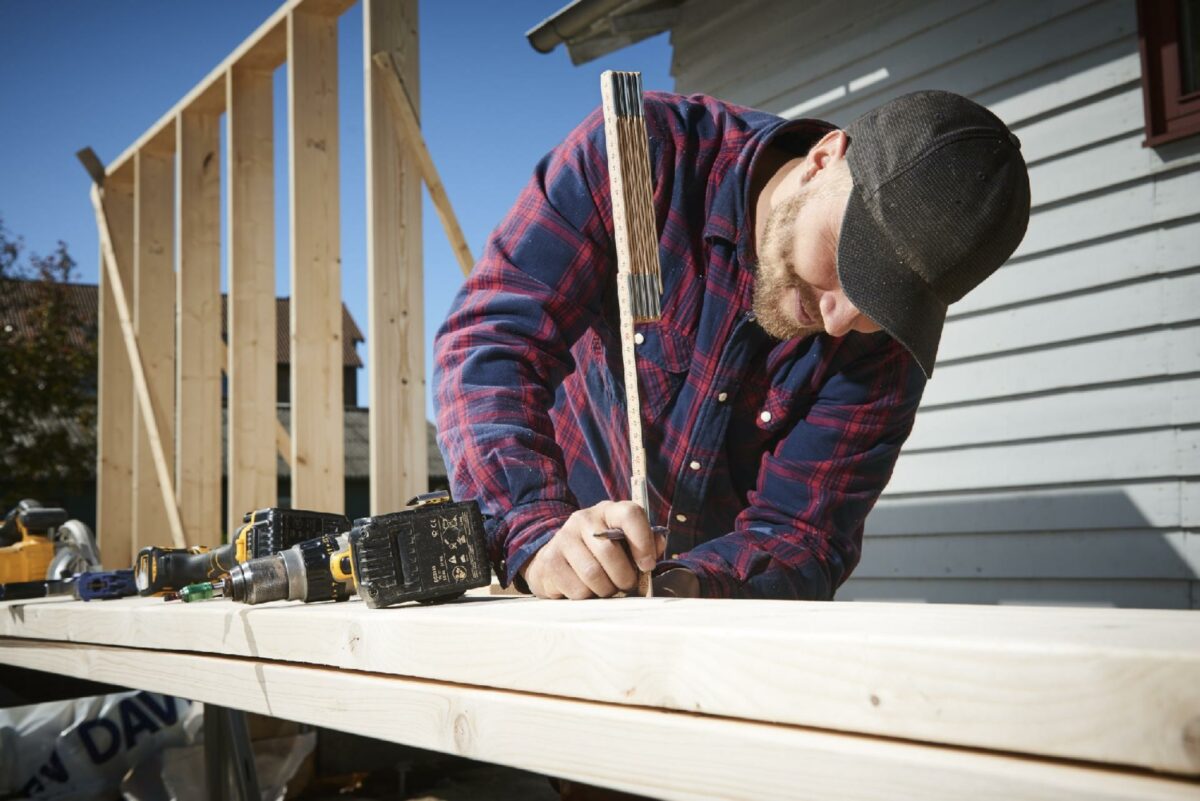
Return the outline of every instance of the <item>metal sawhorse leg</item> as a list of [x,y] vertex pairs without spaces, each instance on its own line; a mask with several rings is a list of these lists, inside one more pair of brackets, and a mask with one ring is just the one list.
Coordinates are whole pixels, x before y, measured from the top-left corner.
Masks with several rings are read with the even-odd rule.
[[207,790],[210,801],[262,801],[251,747],[245,712],[209,704],[204,704],[204,734]]

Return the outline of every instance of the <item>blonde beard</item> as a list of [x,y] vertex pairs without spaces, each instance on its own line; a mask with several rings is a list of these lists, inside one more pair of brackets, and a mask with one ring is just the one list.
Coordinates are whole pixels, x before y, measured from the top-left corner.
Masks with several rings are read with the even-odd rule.
[[[780,340],[807,337],[825,330],[814,289],[788,268],[800,209],[810,198],[812,185],[805,185],[772,209],[764,228],[763,242],[755,272],[755,283],[752,308],[759,324],[768,335]],[[805,309],[817,323],[804,326],[783,307],[790,299],[793,288],[799,292]]]

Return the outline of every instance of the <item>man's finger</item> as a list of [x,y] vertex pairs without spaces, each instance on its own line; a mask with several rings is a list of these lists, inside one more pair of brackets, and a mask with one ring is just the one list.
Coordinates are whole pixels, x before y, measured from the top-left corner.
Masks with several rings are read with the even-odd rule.
[[[593,594],[599,597],[609,597],[617,593],[617,587],[603,566],[579,536],[563,541],[562,554],[570,568],[589,591],[587,597]],[[577,597],[568,593],[568,597]]]
[[658,542],[652,532],[644,510],[633,502],[617,502],[602,507],[605,527],[619,528],[623,531],[635,563],[640,570],[646,571],[652,570],[657,562],[658,552]]
[[593,555],[601,565],[613,584],[620,589],[626,591],[636,588],[637,578],[637,571],[624,544],[620,541],[616,541],[592,536],[584,536],[584,542]]

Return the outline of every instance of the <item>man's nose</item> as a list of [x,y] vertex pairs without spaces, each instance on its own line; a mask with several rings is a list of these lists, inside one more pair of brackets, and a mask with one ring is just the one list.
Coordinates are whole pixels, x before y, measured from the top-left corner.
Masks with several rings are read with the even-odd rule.
[[858,309],[841,293],[827,292],[820,298],[820,306],[826,332],[831,336],[840,337],[850,332],[860,316]]

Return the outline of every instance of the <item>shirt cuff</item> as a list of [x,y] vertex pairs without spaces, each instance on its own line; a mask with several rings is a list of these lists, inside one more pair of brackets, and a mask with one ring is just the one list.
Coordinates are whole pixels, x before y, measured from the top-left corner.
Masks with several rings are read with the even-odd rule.
[[556,534],[576,508],[566,503],[554,501],[546,501],[523,505],[510,511],[507,522],[509,531],[515,533],[506,542],[506,559],[498,567],[497,574],[503,585],[514,584],[520,592],[529,593],[529,589],[519,572],[536,553]]

